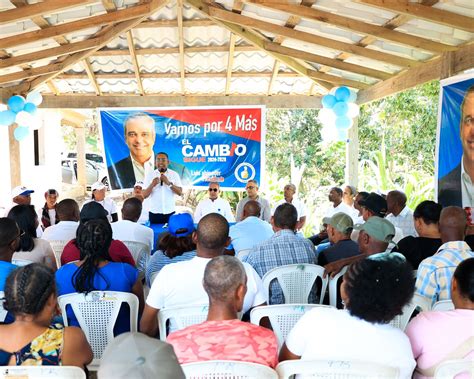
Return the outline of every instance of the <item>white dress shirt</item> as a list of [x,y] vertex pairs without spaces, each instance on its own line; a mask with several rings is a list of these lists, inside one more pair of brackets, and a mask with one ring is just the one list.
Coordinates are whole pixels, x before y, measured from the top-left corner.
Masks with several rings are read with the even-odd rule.
[[386,219],[390,221],[394,226],[400,228],[402,232],[404,237],[409,236],[418,236],[414,224],[413,213],[406,205],[397,217],[391,213],[386,216]]
[[335,214],[339,212],[340,212],[344,213],[348,215],[352,218],[355,223],[356,218],[357,219],[358,215],[356,215],[353,208],[341,201],[341,202],[338,206],[334,207],[333,205],[330,205],[327,209],[324,215],[324,217],[331,217]]
[[[296,197],[293,197],[292,201],[289,203],[291,204],[296,208],[297,212],[297,218],[298,222],[302,217],[305,217],[307,212],[305,204],[300,200]],[[278,206],[288,202],[284,199],[283,199],[278,202],[272,210],[272,215],[273,217],[275,211]]]
[[[164,183],[158,183],[152,190],[147,199],[147,204],[149,212],[159,214],[169,214],[175,211],[175,194],[170,187]],[[168,168],[167,171],[163,173],[168,179],[172,183],[176,186],[180,187],[182,186],[180,178],[178,173]],[[160,177],[161,173],[156,169],[145,177],[145,186],[148,187],[155,177]]]
[[154,238],[154,234],[152,229],[138,223],[133,222],[129,220],[121,220],[111,224],[113,233],[113,238],[122,241],[133,241],[140,242],[148,246],[151,250],[153,247]]
[[144,180],[148,174],[152,173],[154,169],[154,164],[155,160],[154,155],[153,153],[150,158],[145,162],[144,162],[143,166],[132,157],[134,156],[130,156],[131,158],[135,179],[137,181],[144,181]]
[[227,221],[231,223],[235,222],[235,219],[228,201],[219,197],[213,201],[209,198],[204,199],[200,201],[200,202],[196,208],[194,215],[194,222],[197,223],[199,222],[201,218],[211,213],[218,213],[225,217]]
[[60,221],[58,224],[52,225],[44,230],[42,238],[49,241],[57,241],[55,240],[64,241],[69,241],[72,239],[76,238],[76,231],[80,222],[72,221]]
[[474,184],[471,179],[467,172],[465,170],[464,166],[463,159],[461,159],[461,178],[462,200],[462,206],[465,207],[474,207]]
[[116,204],[114,200],[107,198],[102,199],[104,200],[99,201],[93,200],[95,199],[90,199],[85,202],[84,201],[84,205],[93,201],[94,201],[102,205],[104,209],[108,212],[107,218],[109,222],[112,222],[112,218],[111,215],[115,213],[117,213]]

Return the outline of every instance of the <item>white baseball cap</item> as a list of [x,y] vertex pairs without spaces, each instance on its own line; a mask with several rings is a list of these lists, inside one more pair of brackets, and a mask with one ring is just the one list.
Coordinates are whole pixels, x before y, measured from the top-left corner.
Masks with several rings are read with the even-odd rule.
[[92,184],[91,188],[92,192],[96,190],[101,190],[106,188],[106,186],[101,182],[94,182],[96,183]]
[[134,185],[134,187],[139,187],[143,188],[144,186],[144,182],[139,180],[140,181],[136,181]]
[[29,195],[35,191],[27,188],[28,187],[22,186],[18,186],[14,188],[13,188],[11,193],[12,197],[13,198],[14,198],[21,195],[25,196]]

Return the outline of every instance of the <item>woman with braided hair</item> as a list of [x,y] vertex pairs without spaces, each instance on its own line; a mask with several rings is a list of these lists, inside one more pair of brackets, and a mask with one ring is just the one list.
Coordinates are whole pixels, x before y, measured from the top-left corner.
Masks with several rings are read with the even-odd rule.
[[[113,291],[134,293],[139,299],[139,312],[141,313],[144,304],[142,283],[138,278],[138,269],[126,263],[112,262],[108,252],[112,239],[112,230],[110,224],[105,220],[96,218],[78,226],[76,243],[80,251],[80,261],[72,262],[61,267],[56,273],[56,279],[59,295],[63,295],[76,292],[85,293],[98,290],[103,291]],[[123,305],[114,329],[115,336],[129,330],[129,313],[128,306]],[[79,325],[74,313],[70,309],[67,314],[70,325]]]
[[0,366],[13,365],[62,365],[77,366],[83,368],[90,363],[93,357],[92,351],[82,330],[76,327],[63,327],[59,324],[51,325],[51,321],[57,310],[57,304],[55,280],[53,271],[46,266],[38,263],[34,263],[17,269],[9,275],[6,282],[4,308],[15,316],[15,320],[12,324],[0,325]]
[[293,359],[316,360],[361,361],[399,368],[399,378],[410,378],[415,367],[415,362],[408,337],[399,329],[388,324],[396,316],[401,314],[403,308],[413,297],[415,280],[411,267],[400,254],[395,253],[388,255],[380,255],[367,258],[351,265],[344,276],[341,286],[341,296],[345,306],[343,310],[332,308],[318,308],[305,313],[290,332],[280,352],[280,361]]

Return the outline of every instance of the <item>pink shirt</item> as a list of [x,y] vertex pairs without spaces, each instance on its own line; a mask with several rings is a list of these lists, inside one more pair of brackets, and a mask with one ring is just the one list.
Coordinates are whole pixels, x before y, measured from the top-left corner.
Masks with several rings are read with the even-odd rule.
[[[474,310],[459,309],[448,311],[442,311],[422,312],[409,323],[406,331],[411,343],[414,356],[417,361],[417,367],[424,369],[428,368],[439,363],[462,343],[470,337],[474,336]],[[464,357],[457,357],[457,359],[470,358],[474,357],[474,347],[472,347],[470,353]],[[415,371],[414,378],[427,378]]]
[[214,321],[209,321],[188,327],[170,334],[167,339],[168,343],[172,344],[179,361],[182,364],[201,361],[214,360],[234,360],[262,364],[274,368],[278,362],[277,356],[278,350],[277,340],[273,332],[262,327],[235,319],[234,320]]

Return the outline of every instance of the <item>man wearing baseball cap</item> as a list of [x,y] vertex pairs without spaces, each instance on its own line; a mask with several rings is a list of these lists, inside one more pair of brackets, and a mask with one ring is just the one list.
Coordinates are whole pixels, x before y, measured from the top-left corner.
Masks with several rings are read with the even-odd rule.
[[109,222],[114,222],[118,221],[118,216],[115,203],[112,199],[106,198],[106,193],[107,187],[103,183],[98,181],[92,184],[91,188],[92,194],[91,199],[85,202],[84,204],[91,202],[96,202],[100,204],[107,212],[107,218]]
[[318,264],[322,266],[341,259],[351,257],[359,254],[359,247],[357,243],[351,240],[351,234],[354,226],[352,218],[347,214],[343,212],[337,212],[331,217],[325,217],[322,222],[327,225],[327,230],[328,236],[331,246],[321,252],[318,257]]
[[141,224],[148,224],[149,220],[149,216],[148,201],[144,196],[143,194],[144,182],[139,180],[135,182],[133,189],[132,196],[139,199],[142,203],[142,211],[139,218],[137,222]]

